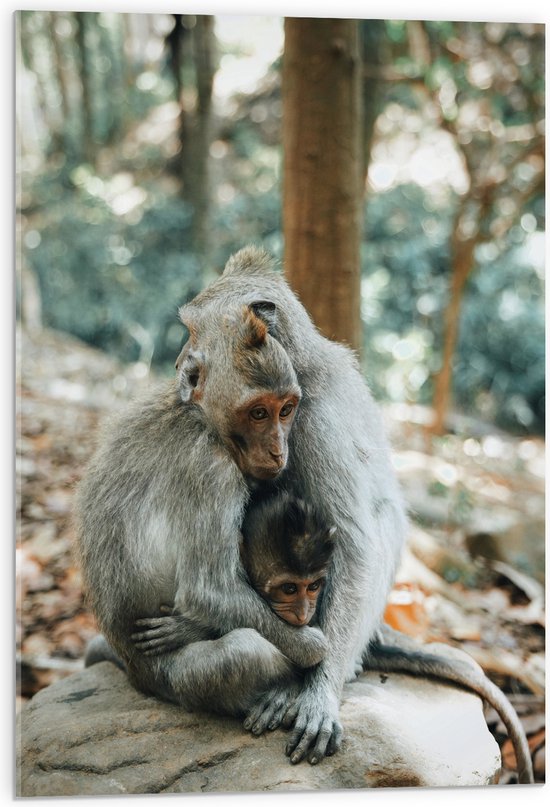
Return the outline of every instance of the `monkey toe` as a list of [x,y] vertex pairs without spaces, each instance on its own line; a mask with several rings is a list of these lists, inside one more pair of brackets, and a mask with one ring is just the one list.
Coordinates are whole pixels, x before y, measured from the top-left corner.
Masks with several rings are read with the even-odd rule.
[[331,756],[335,754],[340,748],[343,736],[343,729],[340,723],[334,723],[333,730],[328,744],[325,753],[326,756]]

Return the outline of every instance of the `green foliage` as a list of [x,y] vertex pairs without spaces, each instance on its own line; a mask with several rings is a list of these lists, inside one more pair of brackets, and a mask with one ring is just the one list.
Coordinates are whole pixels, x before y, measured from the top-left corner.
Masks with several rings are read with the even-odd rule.
[[479,270],[471,277],[462,314],[460,337],[453,375],[453,381],[457,402],[464,406],[474,405],[484,416],[505,428],[542,431],[544,427],[545,393],[545,341],[543,289],[541,280],[529,265],[525,246],[514,246],[506,253],[492,261],[491,250],[479,250]]
[[[71,333],[88,342],[118,355],[125,361],[154,357],[156,362],[174,361],[174,328],[178,306],[198,292],[201,286],[201,267],[189,249],[188,236],[191,215],[188,206],[177,197],[168,198],[153,188],[142,188],[145,198],[133,220],[115,214],[109,205],[99,194],[104,188],[97,177],[82,168],[74,174],[79,184],[64,191],[55,201],[50,197],[46,221],[40,231],[40,241],[26,254],[39,279],[46,325]],[[40,199],[56,179],[48,175],[35,184],[36,197]]]
[[[369,200],[365,224],[362,299],[365,333],[363,361],[367,377],[375,393],[380,397],[427,404],[431,402],[433,373],[438,369],[443,317],[448,295],[449,271],[449,234],[452,222],[452,202],[439,210],[419,186],[399,186]],[[537,236],[517,227],[511,232],[507,248],[501,253],[491,244],[480,247],[477,253],[477,266],[468,285],[463,307],[453,375],[453,387],[456,403],[467,412],[476,413],[505,428],[525,432],[544,432],[544,387],[545,371],[544,302],[542,280],[534,269],[528,250]]]

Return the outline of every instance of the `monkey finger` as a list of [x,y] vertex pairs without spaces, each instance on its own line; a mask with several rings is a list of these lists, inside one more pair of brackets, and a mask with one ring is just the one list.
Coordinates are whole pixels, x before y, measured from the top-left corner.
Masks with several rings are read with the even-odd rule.
[[288,700],[288,693],[276,689],[269,692],[264,693],[256,702],[248,714],[246,719],[243,725],[246,730],[250,730],[255,734],[260,734],[264,732],[267,727],[271,728],[271,723],[276,719],[276,715],[284,708]]
[[170,636],[159,636],[152,639],[142,639],[139,641],[134,642],[135,646],[139,649],[146,649],[152,647],[162,647],[162,646],[171,644],[174,642],[170,638]]
[[299,742],[294,749],[289,755],[291,764],[297,764],[304,759],[312,743],[315,736],[315,732],[306,730],[303,734]]
[[168,638],[176,635],[176,627],[170,624],[150,629],[145,631],[141,631],[131,634],[131,639],[134,641],[145,641],[150,639],[163,638]]
[[257,734],[264,733],[266,729],[272,730],[276,729],[279,725],[286,706],[287,699],[283,693],[276,693],[270,702],[266,703],[263,712],[252,728],[252,733]]
[[272,731],[281,726],[282,725],[285,714],[288,710],[286,702],[279,705],[277,709],[274,712],[272,718],[268,724],[268,729]]
[[140,650],[146,650],[156,648],[168,648],[177,644],[177,639],[174,637],[167,636],[165,637],[160,637],[150,638],[146,640],[135,641],[134,643],[136,648]]
[[271,720],[272,714],[270,708],[261,715],[259,719],[255,721],[250,730],[254,735],[259,736],[265,732],[267,728],[268,724]]
[[254,728],[259,722],[269,708],[269,701],[266,695],[263,695],[254,705],[248,714],[243,724],[244,728],[246,729],[254,732]]
[[166,652],[171,648],[167,645],[157,645],[152,647],[145,645],[140,646],[136,646],[136,649],[144,655],[159,655]]
[[282,721],[281,722],[284,729],[290,729],[294,723],[296,719],[299,709],[299,705],[297,701],[296,701],[287,708],[282,717]]
[[171,624],[173,622],[173,618],[170,616],[163,616],[165,617],[143,618],[137,619],[134,624],[139,627],[152,628],[161,627],[167,624]]
[[282,725],[287,729],[291,727],[296,717],[298,710],[297,701],[297,697],[299,693],[299,686],[276,692],[272,700],[272,718],[268,725],[268,729],[273,730]]
[[326,756],[330,756],[334,755],[339,748],[340,748],[343,736],[343,728],[341,724],[336,720],[333,725],[333,731],[326,750]]
[[333,724],[332,719],[328,718],[324,720],[317,736],[314,748],[308,753],[308,760],[310,764],[314,765],[319,763],[324,757],[332,736],[333,730]]
[[243,722],[243,728],[247,731],[251,731],[249,732],[254,733],[252,728],[256,725],[257,719],[251,716],[248,716]]
[[150,656],[163,654],[177,649],[181,646],[177,638],[171,639],[173,640],[168,639],[164,641],[159,641],[144,643],[142,647],[138,647],[144,655],[148,655]]
[[285,750],[285,754],[290,757],[291,763],[295,764],[302,760],[310,745],[315,733],[307,728],[307,723],[301,722],[296,724],[286,745]]
[[164,634],[147,632],[149,633],[143,634],[135,634],[131,636],[132,641],[137,645],[140,644],[147,644],[153,642],[162,642],[170,640],[173,636],[173,634],[169,633]]

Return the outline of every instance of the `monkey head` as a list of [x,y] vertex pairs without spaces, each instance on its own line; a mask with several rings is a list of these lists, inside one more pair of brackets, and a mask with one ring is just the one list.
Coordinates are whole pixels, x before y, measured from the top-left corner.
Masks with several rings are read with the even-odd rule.
[[280,618],[294,626],[303,626],[309,624],[315,614],[319,597],[324,588],[330,560],[334,546],[335,527],[321,526],[313,511],[302,501],[282,492],[250,508],[243,523],[242,561],[252,585]]
[[180,317],[189,330],[190,336],[176,363],[180,395],[184,401],[201,407],[207,421],[214,428],[244,476],[262,480],[275,479],[286,466],[288,458],[288,438],[301,395],[295,372],[288,356],[278,341],[270,335],[267,321],[269,310],[264,313],[259,303],[219,313],[218,321],[203,330],[200,319],[189,305],[180,310]]

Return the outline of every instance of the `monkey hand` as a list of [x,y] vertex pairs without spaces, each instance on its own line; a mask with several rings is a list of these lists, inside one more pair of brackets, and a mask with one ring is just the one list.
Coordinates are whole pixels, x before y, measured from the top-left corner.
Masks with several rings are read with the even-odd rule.
[[341,744],[343,733],[343,729],[339,719],[339,703],[337,697],[329,690],[306,686],[299,694],[284,716],[283,725],[293,725],[285,750],[286,755],[290,757],[291,764],[296,764],[306,757],[310,764],[318,764],[324,756],[331,756],[337,751]]
[[143,618],[136,620],[135,625],[138,631],[134,633],[130,637],[135,647],[145,655],[149,656],[163,654],[177,649],[192,640],[192,622],[181,614],[173,613],[169,606],[161,606],[161,612],[166,615],[148,618]]

